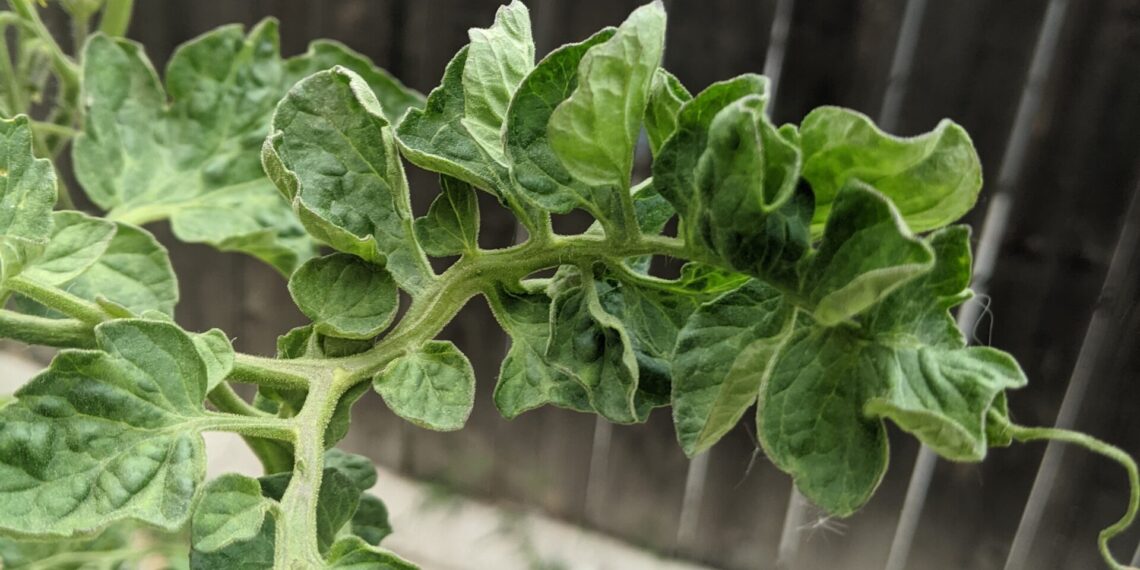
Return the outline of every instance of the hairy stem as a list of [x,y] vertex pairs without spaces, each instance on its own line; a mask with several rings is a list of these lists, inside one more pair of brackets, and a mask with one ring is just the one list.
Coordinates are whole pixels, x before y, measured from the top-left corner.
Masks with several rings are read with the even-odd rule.
[[298,570],[324,567],[324,562],[318,546],[317,508],[324,467],[324,433],[340,396],[343,392],[337,389],[341,383],[333,381],[340,372],[330,375],[326,373],[313,379],[308,395],[300,413],[290,420],[296,426],[297,436],[294,446],[293,476],[280,502],[282,517],[276,533],[275,569]]
[[77,65],[67,56],[44,24],[31,0],[9,0],[11,7],[28,25],[37,38],[41,40],[48,50],[50,54],[54,68],[66,92],[78,92],[79,74]]
[[1074,444],[1101,455],[1118,463],[1126,470],[1130,488],[1130,498],[1124,515],[1116,522],[1100,532],[1098,542],[1101,555],[1112,570],[1135,570],[1134,567],[1123,565],[1116,560],[1109,547],[1109,541],[1127,529],[1133,522],[1140,507],[1140,476],[1135,462],[1128,454],[1117,447],[1089,435],[1060,428],[1027,427],[1010,424],[1006,426],[1008,435],[1021,442],[1045,440],[1059,441]]
[[16,275],[5,282],[5,286],[15,292],[20,293],[33,300],[92,326],[96,325],[111,317],[103,307],[54,287],[44,285],[35,281]]
[[[290,470],[293,460],[291,451],[278,442],[251,436],[243,436],[243,439],[261,463],[267,474]],[[221,412],[252,417],[275,417],[251,406],[240,397],[227,382],[222,382],[210,392],[208,396],[211,403]]]
[[9,338],[28,344],[65,348],[93,348],[95,343],[92,325],[75,319],[55,319],[25,315],[12,311],[0,309],[0,338]]

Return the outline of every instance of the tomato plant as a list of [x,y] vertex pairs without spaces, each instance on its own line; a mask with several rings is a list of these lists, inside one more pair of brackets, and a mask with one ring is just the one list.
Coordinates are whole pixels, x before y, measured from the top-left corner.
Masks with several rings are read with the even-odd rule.
[[[318,40],[300,57],[280,57],[276,22],[218,28],[178,48],[160,80],[141,45],[121,38],[130,1],[64,3],[76,20],[82,55],[73,59],[54,42],[29,0],[12,0],[0,23],[16,28],[16,54],[0,53],[4,82],[0,146],[0,336],[65,349],[0,411],[0,531],[9,535],[0,548],[9,565],[38,557],[65,563],[132,560],[123,538],[136,524],[150,530],[154,544],[182,544],[195,568],[410,568],[414,565],[377,545],[390,530],[383,504],[367,492],[377,478],[369,460],[334,448],[349,430],[349,409],[370,388],[400,417],[429,430],[460,430],[472,409],[476,378],[458,346],[434,338],[471,298],[483,295],[511,341],[494,390],[494,402],[507,419],[546,404],[594,414],[616,423],[644,422],[653,409],[671,405],[679,444],[691,456],[710,448],[752,408],[762,448],[810,500],[837,517],[850,515],[868,501],[888,467],[887,420],[951,461],[981,461],[992,447],[1045,438],[1076,442],[1124,464],[1134,487],[1125,516],[1099,537],[1106,562],[1119,569],[1106,543],[1130,523],[1137,508],[1136,465],[1120,450],[1080,433],[1018,426],[1009,417],[1005,393],[1027,382],[1014,358],[995,348],[968,346],[949,311],[970,297],[970,231],[953,223],[973,207],[982,186],[981,166],[967,132],[949,120],[913,139],[887,135],[857,111],[823,106],[796,124],[776,125],[767,117],[768,81],[752,73],[721,81],[693,94],[662,66],[666,16],[660,2],[642,6],[620,25],[555,50],[536,63],[527,8],[517,1],[506,7],[449,62],[440,85],[425,98],[339,43]],[[179,288],[165,250],[141,225],[168,220],[176,238],[255,256],[282,272],[298,308],[313,321],[280,337],[276,359],[237,353],[224,331],[185,331],[172,319]],[[241,434],[266,469],[259,479],[232,474],[205,483],[205,431]],[[514,246],[491,250],[480,247],[477,192],[488,192],[516,216],[527,235]],[[51,162],[70,142],[75,177],[102,217],[56,206],[62,190]],[[441,191],[424,216],[413,214],[402,160],[439,174]],[[592,214],[596,225],[578,236],[554,233],[550,216],[578,209]],[[633,156],[644,131],[653,157],[652,178],[633,184]],[[653,255],[684,261],[679,279],[656,278],[648,270]],[[41,120],[26,113],[55,84],[55,108]],[[87,22],[102,8],[102,32],[86,38]],[[257,385],[252,403],[237,396],[233,383]],[[456,257],[444,272],[434,271],[428,257]],[[412,301],[397,321],[400,290]]]

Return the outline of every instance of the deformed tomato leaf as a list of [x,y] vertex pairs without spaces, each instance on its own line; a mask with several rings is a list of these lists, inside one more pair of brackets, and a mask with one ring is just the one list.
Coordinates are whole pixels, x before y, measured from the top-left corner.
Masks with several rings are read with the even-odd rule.
[[652,406],[659,403],[638,398],[639,371],[632,339],[619,318],[607,312],[602,305],[592,276],[583,277],[580,270],[575,269],[567,273],[559,287],[551,292],[550,339],[546,348],[546,359],[585,388],[591,406],[598,414],[615,423],[633,423],[645,421]]
[[447,256],[473,252],[478,249],[479,211],[477,199],[471,186],[458,179],[443,175],[441,179],[442,192],[432,203],[427,214],[415,220],[415,235],[421,246],[427,254],[435,256]]
[[757,416],[759,438],[765,452],[776,466],[792,475],[799,490],[814,503],[833,515],[848,516],[864,504],[876,489],[887,467],[887,436],[881,420],[864,415],[864,402],[884,391],[887,383],[882,367],[890,358],[889,350],[872,345],[866,347],[840,329],[815,327],[805,323],[784,344],[761,388]]
[[341,570],[418,570],[418,567],[389,551],[371,546],[359,537],[347,537],[338,541],[333,546],[327,557],[330,569]]
[[283,200],[275,193],[259,167],[258,150],[273,108],[289,83],[279,56],[276,22],[264,21],[244,37],[240,26],[223,26],[180,47],[172,57],[166,72],[166,92],[139,44],[98,34],[87,43],[83,57],[84,128],[72,147],[76,175],[92,200],[117,219],[140,223],[170,218],[173,231],[182,240],[208,243],[222,249],[247,251],[288,273],[297,261],[311,255],[311,245]]
[[754,280],[741,287],[704,304],[693,314],[678,335],[673,364],[672,405],[678,439],[684,451],[692,456],[710,447],[739,422],[746,410],[756,402],[761,384],[778,351],[791,335],[795,310],[776,289]]
[[141,314],[147,311],[157,311],[167,315],[172,315],[179,296],[177,280],[166,249],[148,231],[119,221],[116,225],[116,232],[107,248],[97,261],[76,278],[59,287],[70,293],[89,300],[111,304],[133,314]]
[[519,83],[534,65],[534,49],[530,28],[529,13],[521,1],[499,8],[494,25],[486,29],[470,30],[471,43],[459,51],[447,65],[441,85],[429,93],[425,108],[410,111],[397,126],[397,137],[406,158],[422,168],[457,178],[502,198],[510,186],[500,134],[508,103]]
[[494,393],[495,404],[504,417],[511,420],[524,412],[547,404],[583,412],[592,411],[586,391],[574,378],[552,365],[545,355],[551,332],[549,321],[551,300],[543,291],[514,291],[501,286],[485,293],[493,313],[511,339],[511,345],[502,363]]
[[504,163],[504,153],[500,134],[511,98],[518,85],[534,66],[535,51],[528,9],[522,2],[515,0],[509,5],[499,7],[493,26],[485,29],[474,28],[469,31],[470,46],[462,77],[464,116],[461,122],[469,134],[488,156],[500,163]]
[[423,95],[406,86],[383,69],[379,68],[368,58],[351,50],[339,42],[323,39],[319,39],[312,42],[305,54],[288,60],[286,64],[286,72],[293,82],[314,73],[339,66],[349,69],[358,74],[368,85],[379,101],[384,114],[388,121],[395,124],[408,109],[424,107]]
[[56,185],[54,169],[49,161],[35,158],[32,149],[32,133],[28,118],[22,115],[11,120],[0,118],[0,291],[4,281],[21,270],[28,257],[37,255],[52,234],[52,210],[56,200]]
[[676,124],[673,134],[658,151],[653,166],[653,184],[660,194],[670,202],[688,226],[688,240],[693,240],[697,237],[694,233],[699,213],[701,189],[696,173],[709,141],[709,130],[713,120],[719,112],[730,104],[748,95],[767,97],[768,83],[766,78],[752,74],[745,74],[732,79],[714,83],[681,106],[676,118]]
[[18,401],[0,410],[0,524],[9,533],[63,537],[93,532],[116,521],[130,518],[172,531],[188,520],[196,493],[205,473],[202,421],[209,417],[203,406],[209,374],[192,340],[172,323],[140,320],[117,320],[97,326],[95,333],[100,350],[70,350],[59,353],[50,368],[17,392]]
[[1006,390],[1024,387],[1027,379],[1015,360],[1009,354],[987,347],[970,347],[953,350],[923,347],[907,347],[894,350],[890,391],[867,402],[865,410],[868,415],[889,419],[904,430],[911,433],[942,456],[955,461],[981,461],[988,450],[987,433],[987,414],[998,395]]
[[348,254],[336,253],[331,255],[310,260],[300,267],[289,280],[289,290],[298,307],[314,322],[314,329],[317,333],[353,339],[366,339],[374,337],[390,324],[395,315],[398,303],[397,289],[391,275],[382,267]]
[[444,341],[429,341],[420,347],[395,359],[374,377],[373,386],[393,412],[418,426],[438,431],[450,431],[460,429],[465,423],[473,408],[475,385],[474,372],[467,358],[454,344]]
[[889,200],[869,186],[853,180],[838,195],[822,241],[805,272],[804,293],[814,306],[813,317],[824,326],[833,326],[863,312],[909,280],[931,270],[934,264],[934,253],[927,243],[912,235]]
[[843,186],[853,179],[858,179],[875,187],[893,202],[912,231],[923,232],[942,227],[958,219],[973,207],[982,184],[981,164],[970,139],[964,128],[946,119],[931,132],[911,138],[894,137],[879,130],[870,118],[851,110],[835,107],[821,107],[808,114],[800,126],[804,159],[804,177],[812,186],[817,206],[812,225],[813,235],[820,235]]
[[[335,449],[331,449],[326,452],[316,515],[318,539],[318,545],[322,552],[326,552],[344,531],[355,532],[357,523],[355,518],[359,510],[358,506],[364,498],[369,498],[365,513],[360,513],[363,534],[374,537],[387,526],[388,532],[386,509],[381,502],[377,509],[378,500],[365,493],[376,483],[376,469],[367,458]],[[294,472],[283,472],[265,476],[259,479],[262,495],[276,501],[280,501],[292,479]]]
[[961,226],[938,231],[926,240],[936,257],[933,268],[887,295],[870,310],[854,319],[855,327],[821,327],[801,311],[798,330],[780,352],[762,387],[757,417],[760,440],[776,465],[792,474],[802,492],[831,513],[844,516],[859,508],[871,496],[887,465],[885,418],[889,419],[945,457],[959,461],[980,461],[990,445],[1008,445],[1008,433],[1000,427],[1000,418],[1006,417],[1004,391],[1025,385],[1025,377],[1011,356],[987,347],[967,347],[948,310],[969,296],[965,288],[970,274],[968,231]]
[[207,370],[207,393],[223,381],[233,369],[235,354],[231,342],[224,332],[216,328],[203,333],[190,335]]
[[578,65],[589,50],[613,37],[614,28],[606,28],[580,43],[571,43],[558,48],[545,57],[519,85],[508,110],[503,137],[512,180],[527,199],[549,211],[564,213],[576,208],[591,209],[591,188],[571,175],[551,146],[547,134],[548,125],[555,108],[575,91],[578,84]]
[[662,68],[658,68],[654,75],[644,119],[647,134],[652,154],[656,156],[660,148],[676,128],[678,114],[682,105],[693,98],[689,92],[675,76]]
[[358,507],[351,521],[352,533],[373,546],[378,545],[382,540],[393,532],[386,505],[378,498],[369,494],[362,494]]
[[613,192],[620,192],[629,187],[633,156],[654,75],[660,63],[664,48],[665,12],[661,3],[652,3],[636,9],[608,40],[589,49],[578,64],[578,83],[572,93],[556,107],[550,117],[548,132],[551,147],[574,178],[590,186],[602,186]]
[[203,488],[203,496],[193,515],[191,540],[194,550],[201,552],[211,552],[223,549],[233,544],[247,542],[257,537],[262,527],[265,517],[276,510],[274,502],[263,496],[258,480],[236,474],[226,474],[212,481]]
[[338,250],[384,266],[400,286],[415,294],[432,280],[431,270],[414,238],[407,183],[390,128],[377,100],[363,80],[352,71],[337,67],[313,75],[299,82],[280,103],[273,118],[273,134],[264,142],[263,157],[266,173],[291,202],[308,232]]
[[60,211],[53,214],[53,230],[50,239],[39,255],[27,265],[21,273],[22,277],[45,285],[59,286],[79,276],[98,260],[104,254],[116,233],[116,227],[114,223],[73,211]]

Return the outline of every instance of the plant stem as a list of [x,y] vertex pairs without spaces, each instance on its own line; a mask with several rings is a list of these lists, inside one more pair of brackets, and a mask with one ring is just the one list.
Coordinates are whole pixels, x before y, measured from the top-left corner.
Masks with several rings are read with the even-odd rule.
[[9,0],[11,7],[28,25],[32,31],[48,48],[56,72],[66,91],[78,90],[79,79],[78,66],[63,51],[39,16],[38,12],[33,4],[33,0]]
[[133,9],[133,0],[107,0],[100,22],[100,31],[112,37],[121,37],[127,32],[132,15]]
[[1126,512],[1118,521],[1102,530],[1099,534],[1098,543],[1101,555],[1112,570],[1136,570],[1132,567],[1120,564],[1114,557],[1107,542],[1128,528],[1133,522],[1140,507],[1140,476],[1135,461],[1125,452],[1115,446],[1086,434],[1059,428],[1029,427],[1007,424],[1005,427],[1008,434],[1018,441],[1025,442],[1043,440],[1054,440],[1078,445],[1090,451],[1101,455],[1118,463],[1126,470],[1129,482],[1130,496]]
[[6,287],[31,299],[90,325],[94,326],[108,319],[110,315],[102,308],[96,304],[51,286],[46,286],[20,276],[9,278],[5,283]]
[[274,568],[294,570],[324,567],[324,562],[318,546],[317,509],[324,468],[324,433],[340,396],[343,392],[337,389],[343,383],[333,380],[339,375],[339,371],[331,375],[327,373],[313,379],[306,401],[300,413],[292,419],[297,428],[298,435],[294,447],[293,476],[280,502],[282,518],[277,528],[275,560]]
[[[279,442],[258,437],[242,435],[243,439],[262,464],[264,471],[268,474],[286,471],[290,469],[293,459],[291,451]],[[266,418],[275,417],[250,405],[235,392],[228,382],[222,382],[211,391],[208,396],[210,401],[221,412],[251,417]]]
[[321,361],[300,359],[292,360],[275,359],[236,353],[233,370],[229,376],[229,380],[289,390],[307,390],[309,386],[309,378],[328,369],[328,366]]
[[11,311],[0,309],[0,338],[8,338],[31,344],[63,348],[90,348],[95,346],[93,330],[90,324],[74,319],[55,319],[25,315]]

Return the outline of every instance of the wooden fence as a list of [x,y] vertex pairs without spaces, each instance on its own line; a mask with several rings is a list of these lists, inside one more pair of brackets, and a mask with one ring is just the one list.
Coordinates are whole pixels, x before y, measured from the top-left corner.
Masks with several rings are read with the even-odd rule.
[[[989,181],[978,210],[969,218],[981,243],[979,285],[986,293],[964,324],[974,341],[1012,351],[1024,365],[1032,384],[1011,397],[1013,415],[1024,424],[1053,424],[1065,401],[1062,419],[1140,455],[1140,297],[1139,200],[1135,199],[1140,161],[1140,0],[672,0],[665,64],[694,92],[713,81],[744,72],[768,72],[778,84],[773,119],[796,122],[815,105],[838,104],[869,113],[900,134],[920,133],[948,116],[966,127],[976,143]],[[747,421],[697,462],[686,460],[676,444],[668,411],[657,411],[644,426],[614,427],[571,412],[544,408],[507,423],[495,411],[489,395],[507,341],[478,300],[444,333],[470,355],[481,386],[468,428],[448,435],[424,431],[397,420],[373,394],[360,402],[347,446],[408,474],[470,493],[545,511],[671,555],[732,569],[776,568],[805,569],[879,569],[936,569],[1099,568],[1095,532],[1120,514],[1127,494],[1120,469],[1076,450],[1050,452],[1050,469],[1034,484],[1045,446],[1022,446],[996,451],[980,466],[925,460],[913,440],[892,429],[892,467],[874,501],[848,521],[826,521],[794,499],[788,479],[760,456]],[[498,0],[140,0],[129,35],[143,42],[159,66],[177,44],[224,22],[252,23],[270,14],[281,19],[284,51],[298,54],[313,37],[338,38],[425,92],[436,84],[449,57],[466,42],[466,28],[489,25]],[[301,322],[278,275],[251,260],[169,241],[183,285],[179,319],[189,327],[219,326],[233,333],[241,350],[272,354],[276,335]],[[637,0],[532,0],[539,54],[624,18]],[[502,247],[514,238],[514,220],[491,201],[483,200],[483,244]],[[422,212],[438,188],[433,176],[412,171],[413,206]],[[1140,539],[1135,531],[1116,545],[1123,553]],[[580,217],[557,221],[582,228]],[[1032,510],[1022,517],[1033,486]]]

